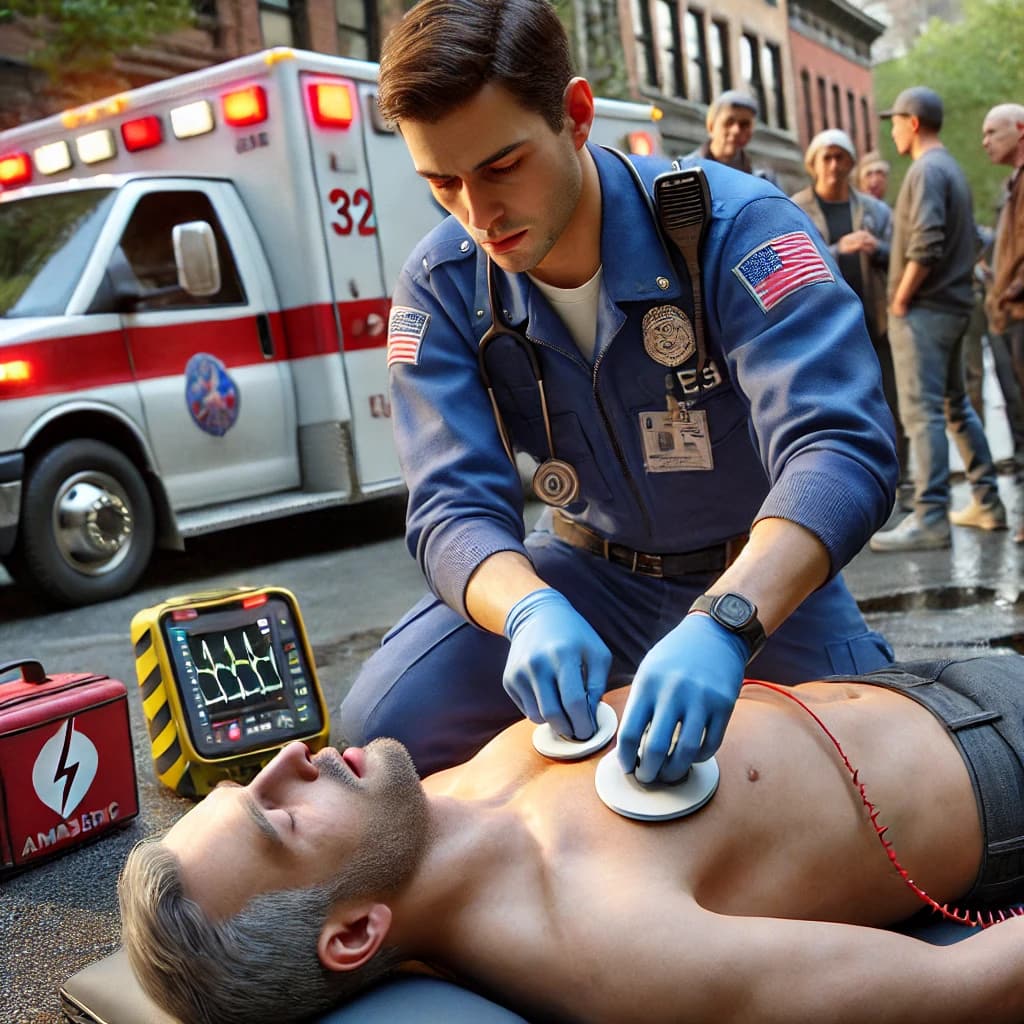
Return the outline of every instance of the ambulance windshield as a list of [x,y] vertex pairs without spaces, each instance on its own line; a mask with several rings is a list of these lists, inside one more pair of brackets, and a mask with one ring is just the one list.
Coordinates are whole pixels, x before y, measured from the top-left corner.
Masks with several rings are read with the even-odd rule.
[[0,204],[0,317],[58,316],[63,314],[99,234],[113,199],[113,189],[93,188],[24,198]]

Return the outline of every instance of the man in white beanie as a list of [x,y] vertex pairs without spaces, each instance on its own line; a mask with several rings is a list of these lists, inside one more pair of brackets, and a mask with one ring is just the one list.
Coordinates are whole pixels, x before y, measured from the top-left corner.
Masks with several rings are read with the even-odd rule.
[[891,230],[891,211],[885,203],[852,187],[850,181],[857,157],[855,146],[847,133],[839,129],[828,129],[816,134],[805,151],[805,166],[813,181],[812,185],[794,194],[791,198],[809,217],[823,237],[845,280],[862,300],[867,328],[881,367],[884,393],[897,425],[897,447],[902,479],[905,475],[907,443],[898,417],[895,381],[887,332],[886,288]]

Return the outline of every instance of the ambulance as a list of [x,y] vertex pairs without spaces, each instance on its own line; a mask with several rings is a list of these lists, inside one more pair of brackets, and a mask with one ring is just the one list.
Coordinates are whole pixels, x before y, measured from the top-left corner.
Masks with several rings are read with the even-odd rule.
[[[280,47],[158,83],[0,133],[0,558],[13,577],[57,605],[79,605],[123,595],[140,579],[156,546],[182,549],[187,538],[235,526],[402,492],[391,428],[386,369],[386,333],[391,289],[413,245],[443,217],[397,134],[378,115],[375,64]],[[659,152],[658,110],[648,105],[600,100],[594,140],[636,152]]]

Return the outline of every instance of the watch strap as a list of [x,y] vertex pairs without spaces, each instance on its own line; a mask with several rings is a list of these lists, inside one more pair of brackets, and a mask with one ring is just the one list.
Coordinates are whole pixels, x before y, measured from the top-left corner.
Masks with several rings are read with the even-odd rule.
[[[742,595],[728,592],[714,595],[702,594],[691,604],[690,611],[704,612],[726,629],[737,635],[746,642],[748,649],[747,665],[755,658],[767,641],[767,635],[757,615],[757,606]],[[724,615],[721,606],[722,602],[730,599],[734,602],[742,602],[749,610],[749,614],[742,623]]]

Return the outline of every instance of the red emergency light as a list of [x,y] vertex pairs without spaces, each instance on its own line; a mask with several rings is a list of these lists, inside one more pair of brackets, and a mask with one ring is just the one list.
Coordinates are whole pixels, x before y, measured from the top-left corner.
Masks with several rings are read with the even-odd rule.
[[348,128],[352,123],[354,115],[354,106],[352,92],[347,83],[326,83],[322,82],[310,85],[308,90],[314,122],[320,127],[333,128]]
[[153,114],[124,122],[120,127],[121,135],[127,150],[133,152],[153,147],[161,143],[163,138],[162,124],[159,118]]
[[229,124],[237,127],[253,125],[266,121],[268,114],[266,91],[260,85],[253,85],[248,87],[225,94],[222,98],[222,105],[225,121]]
[[243,598],[242,605],[243,610],[261,606],[267,603],[268,599],[268,595],[264,593],[259,594]]
[[635,155],[648,156],[653,155],[655,151],[654,141],[649,132],[637,130],[629,133],[627,138],[630,153]]
[[30,158],[26,152],[13,152],[0,156],[0,186],[5,187],[26,184],[30,181],[32,172]]

